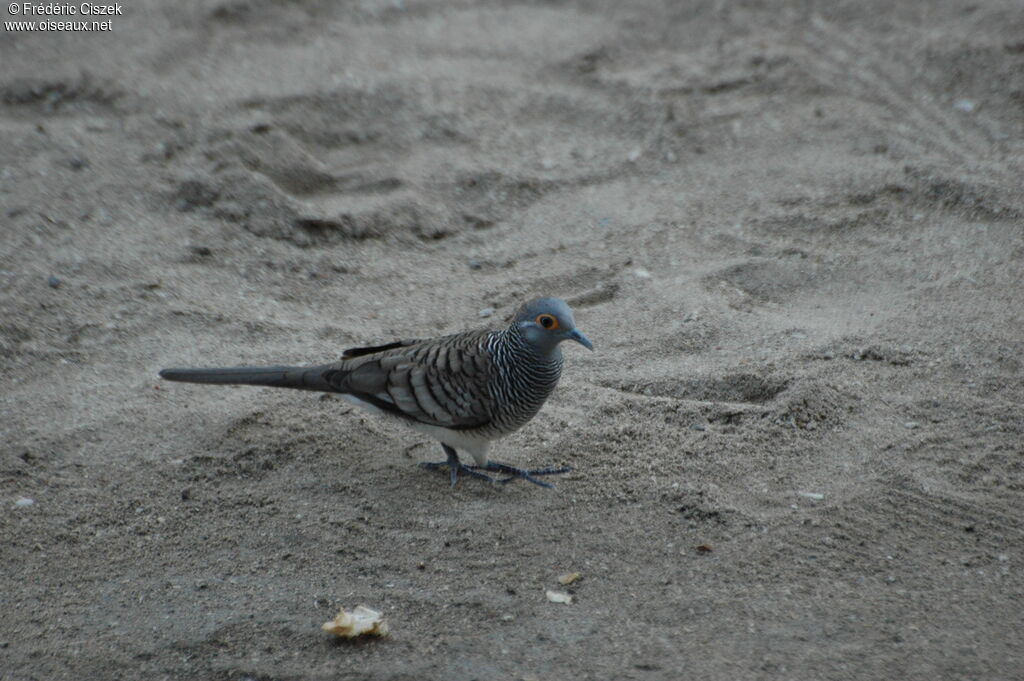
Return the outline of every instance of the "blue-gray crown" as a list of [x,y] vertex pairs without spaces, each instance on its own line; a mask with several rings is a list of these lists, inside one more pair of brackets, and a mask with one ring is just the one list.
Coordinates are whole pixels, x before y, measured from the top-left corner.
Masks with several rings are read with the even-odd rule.
[[512,324],[518,328],[522,337],[544,350],[552,350],[562,341],[571,340],[579,343],[588,349],[593,350],[593,344],[582,332],[577,329],[572,311],[564,300],[552,297],[534,298],[522,305],[517,312]]

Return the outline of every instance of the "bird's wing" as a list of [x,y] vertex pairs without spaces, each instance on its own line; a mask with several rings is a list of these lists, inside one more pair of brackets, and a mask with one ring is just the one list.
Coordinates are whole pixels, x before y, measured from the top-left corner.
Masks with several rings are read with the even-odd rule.
[[414,342],[404,341],[379,347],[347,351],[342,361],[325,368],[324,379],[339,392],[349,394],[386,412],[423,424],[452,429],[473,429],[489,424],[493,399],[487,389],[494,370],[492,359],[485,346],[487,334],[483,332],[470,332],[431,340]]
[[351,359],[377,353],[410,346],[422,343],[423,339],[405,339],[382,345],[350,348],[343,351],[342,359]]

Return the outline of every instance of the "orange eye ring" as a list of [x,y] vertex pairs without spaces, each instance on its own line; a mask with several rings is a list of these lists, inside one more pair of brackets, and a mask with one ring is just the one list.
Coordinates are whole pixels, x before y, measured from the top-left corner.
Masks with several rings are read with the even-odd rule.
[[555,330],[559,328],[559,320],[553,315],[545,313],[536,316],[535,322],[543,328],[547,330]]

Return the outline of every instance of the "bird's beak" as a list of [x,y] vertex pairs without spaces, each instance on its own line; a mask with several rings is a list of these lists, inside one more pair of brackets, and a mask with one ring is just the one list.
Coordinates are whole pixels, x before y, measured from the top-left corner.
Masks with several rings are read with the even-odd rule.
[[592,342],[581,332],[577,329],[574,329],[568,336],[568,338],[577,342],[593,352],[594,349]]

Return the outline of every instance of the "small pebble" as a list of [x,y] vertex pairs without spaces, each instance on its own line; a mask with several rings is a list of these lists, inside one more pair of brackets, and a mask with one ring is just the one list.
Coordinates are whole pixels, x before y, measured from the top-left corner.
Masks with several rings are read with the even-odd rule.
[[796,493],[803,497],[808,498],[814,500],[823,500],[825,496],[823,493],[806,492],[801,491]]
[[566,586],[571,584],[577,581],[581,578],[581,573],[577,572],[570,573],[564,574],[558,577],[558,581],[561,585]]
[[647,270],[642,268],[637,268],[634,273],[636,277],[643,279],[648,279],[652,278],[652,274]]
[[918,423],[914,421],[908,421],[903,424],[905,428],[910,429],[915,429],[919,427]]
[[478,315],[482,318],[486,318],[492,316],[495,312],[495,308],[491,307],[487,307],[479,310]]
[[24,497],[19,497],[14,503],[15,507],[22,508],[30,506],[36,502],[33,499]]
[[52,288],[56,288],[60,286],[62,282],[59,278],[53,275],[50,275],[47,280],[47,284]]
[[967,99],[959,99],[954,104],[954,108],[961,111],[968,113],[972,112],[976,109],[976,105],[974,101]]
[[467,263],[468,267],[473,270],[478,270],[482,268],[483,264],[480,260],[474,259],[470,259]]
[[173,155],[173,147],[166,142],[161,142],[153,147],[152,152],[147,156],[155,160],[160,159],[169,160]]

